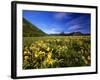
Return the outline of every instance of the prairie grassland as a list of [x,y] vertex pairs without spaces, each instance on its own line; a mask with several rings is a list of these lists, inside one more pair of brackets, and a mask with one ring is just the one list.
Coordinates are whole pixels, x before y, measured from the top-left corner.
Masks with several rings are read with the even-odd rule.
[[90,54],[91,49],[91,45],[90,36],[47,36],[43,37],[24,37],[23,40],[23,69],[38,69],[47,68],[68,67],[90,66],[91,64],[91,52]]

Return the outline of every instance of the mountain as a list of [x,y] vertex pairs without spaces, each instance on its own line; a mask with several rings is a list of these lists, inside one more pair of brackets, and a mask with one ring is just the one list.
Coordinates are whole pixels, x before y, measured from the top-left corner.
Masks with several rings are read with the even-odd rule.
[[78,32],[73,32],[66,35],[78,36],[83,36],[90,35],[90,33],[86,33]]
[[85,35],[83,33],[79,32],[73,32],[71,33],[68,34],[70,35],[76,36],[81,35]]
[[49,35],[58,36],[80,36],[91,35],[88,33],[76,32],[66,33],[62,32],[59,34],[51,34]]
[[23,37],[35,37],[48,35],[46,33],[39,29],[34,25],[24,18],[23,19]]

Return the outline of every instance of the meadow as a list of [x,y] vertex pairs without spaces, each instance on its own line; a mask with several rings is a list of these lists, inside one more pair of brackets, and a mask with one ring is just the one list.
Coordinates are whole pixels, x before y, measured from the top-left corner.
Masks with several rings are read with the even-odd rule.
[[90,36],[46,36],[44,37],[23,37],[23,69],[37,69],[50,68],[54,68],[69,67],[73,67],[90,66],[91,64],[91,52],[90,54],[91,48],[91,43]]

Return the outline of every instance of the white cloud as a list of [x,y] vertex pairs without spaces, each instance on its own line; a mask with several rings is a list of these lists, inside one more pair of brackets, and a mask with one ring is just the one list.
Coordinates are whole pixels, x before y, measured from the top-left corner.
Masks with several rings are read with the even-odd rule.
[[66,26],[75,25],[82,23],[82,20],[85,18],[82,16],[77,18],[76,18],[66,23]]
[[53,16],[57,19],[61,19],[67,15],[64,13],[57,13],[57,14]]
[[69,19],[71,16],[69,14],[61,12],[57,13],[54,15],[54,17],[55,19],[60,20],[65,19]]
[[61,33],[56,30],[58,29],[52,28],[50,29],[46,29],[43,31],[49,34],[50,34]]
[[[85,18],[82,16],[77,18],[76,18],[70,21],[65,24],[67,28],[68,25],[68,28],[69,26],[68,31],[80,30],[78,31],[82,30],[83,26],[81,25],[83,25],[82,20]],[[85,22],[84,24],[86,24]]]
[[78,30],[82,28],[78,25],[75,25],[70,27],[69,26],[68,30]]

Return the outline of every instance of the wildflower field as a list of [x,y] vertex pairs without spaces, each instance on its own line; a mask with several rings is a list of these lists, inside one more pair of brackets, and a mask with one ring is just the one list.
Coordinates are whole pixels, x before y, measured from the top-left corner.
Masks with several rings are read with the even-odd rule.
[[70,67],[75,67],[86,66],[90,66],[91,64],[91,52],[90,54],[91,45],[90,36],[46,36],[44,37],[23,37],[23,69],[38,69],[49,68],[53,68]]

